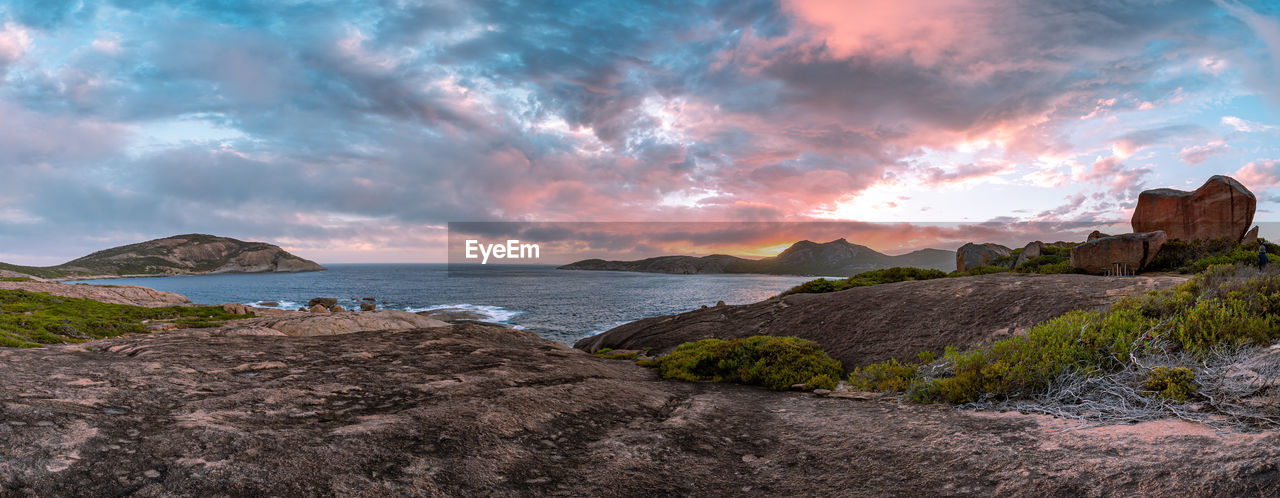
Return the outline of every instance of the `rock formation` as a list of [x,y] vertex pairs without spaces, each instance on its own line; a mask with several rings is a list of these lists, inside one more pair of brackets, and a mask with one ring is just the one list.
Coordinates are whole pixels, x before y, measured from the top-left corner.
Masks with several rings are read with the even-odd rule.
[[972,243],[968,243],[958,249],[955,256],[956,266],[957,270],[963,272],[978,267],[992,265],[997,258],[1011,255],[1011,249],[1002,245],[991,243],[980,244]]
[[710,338],[724,339],[757,335],[796,336],[816,341],[847,369],[893,358],[914,358],[920,351],[941,351],[947,346],[965,346],[1002,338],[1038,323],[1077,309],[1092,309],[1105,305],[1120,296],[1141,294],[1149,290],[1169,288],[1188,279],[1182,276],[1140,277],[1129,279],[1115,279],[1069,274],[1046,275],[1001,273],[961,278],[944,278],[883,284],[821,294],[795,294],[751,304],[704,308],[676,315],[642,319],[578,341],[574,347],[592,352],[602,348],[651,350],[651,354],[667,353],[681,343]]
[[1255,226],[1247,232],[1240,242],[1243,244],[1250,244],[1258,242],[1259,230],[1259,226]]
[[1111,235],[1103,233],[1097,230],[1092,231],[1087,237],[1086,242],[1095,240],[1095,239],[1112,236]]
[[33,292],[42,292],[58,296],[89,299],[108,303],[147,307],[159,307],[189,304],[189,299],[182,295],[170,292],[159,291],[145,287],[128,286],[73,285],[50,282],[0,282],[0,289],[18,289]]
[[1024,263],[1033,258],[1039,257],[1042,253],[1043,249],[1047,245],[1040,241],[1034,241],[1026,245],[1020,253],[1014,264],[1014,268],[1020,266]]
[[1248,189],[1232,178],[1216,174],[1194,192],[1165,188],[1148,190],[1141,193],[1131,221],[1135,232],[1164,231],[1169,238],[1185,240],[1225,238],[1232,241],[1239,241],[1252,224],[1257,202],[1256,197]]
[[1072,248],[1070,254],[1071,266],[1092,274],[1104,274],[1113,269],[1114,263],[1123,263],[1128,271],[1135,272],[1143,268],[1154,259],[1160,248],[1168,239],[1163,230],[1154,232],[1134,233],[1098,238]]
[[[382,310],[362,313],[352,312],[319,312],[320,314],[289,313],[235,321],[213,332],[214,335],[274,335],[297,336],[323,336],[348,334],[376,330],[404,330],[448,326],[446,322],[429,317],[399,310]],[[323,308],[323,304],[312,308]]]

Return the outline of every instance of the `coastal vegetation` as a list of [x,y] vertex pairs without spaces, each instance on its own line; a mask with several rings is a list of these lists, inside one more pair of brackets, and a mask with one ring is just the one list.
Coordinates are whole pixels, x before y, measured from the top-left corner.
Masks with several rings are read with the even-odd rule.
[[658,367],[661,377],[692,382],[734,382],[761,386],[774,390],[785,390],[802,383],[806,389],[835,389],[842,375],[842,364],[825,353],[816,342],[794,337],[752,336],[727,340],[708,339],[682,344],[669,354],[645,363]]
[[77,343],[93,339],[107,338],[129,333],[142,333],[148,330],[148,323],[163,322],[174,328],[192,328],[216,326],[230,319],[245,318],[245,315],[233,315],[216,306],[174,306],[153,308],[105,303],[88,299],[62,297],[44,293],[19,290],[0,290],[0,346],[13,347],[39,347],[46,344]]
[[895,267],[891,268],[868,271],[843,279],[834,280],[818,279],[803,283],[786,291],[781,295],[787,295],[801,293],[820,293],[840,291],[851,288],[897,282],[916,280],[926,280],[946,277],[947,273],[940,270],[902,267]]
[[926,353],[915,362],[891,360],[854,369],[848,379],[853,388],[904,393],[906,399],[917,402],[958,404],[1053,396],[1067,385],[1079,388],[1080,382],[1102,379],[1133,379],[1132,385],[1120,386],[1145,395],[1179,402],[1199,398],[1195,372],[1243,349],[1265,346],[1280,337],[1280,271],[1261,271],[1244,264],[1213,265],[1177,287],[1118,300],[1106,311],[1074,311],[1032,327],[1025,333],[966,351],[949,347],[939,360]]
[[916,280],[973,276],[1007,272],[1046,274],[1078,273],[1070,264],[1070,247],[1075,244],[1043,246],[1040,255],[1026,260],[1014,267],[1024,249],[1015,249],[1011,255],[998,258],[990,265],[975,267],[965,271],[953,271],[949,273],[938,270],[907,267],[896,267],[865,272],[842,279],[817,279],[803,283],[786,291],[782,295],[835,292],[857,287]]
[[1220,264],[1256,264],[1259,245],[1265,245],[1269,262],[1280,262],[1280,246],[1263,240],[1240,244],[1225,238],[1216,239],[1170,240],[1163,244],[1159,252],[1149,265],[1146,271],[1175,271],[1186,274],[1197,273],[1205,270],[1210,266]]

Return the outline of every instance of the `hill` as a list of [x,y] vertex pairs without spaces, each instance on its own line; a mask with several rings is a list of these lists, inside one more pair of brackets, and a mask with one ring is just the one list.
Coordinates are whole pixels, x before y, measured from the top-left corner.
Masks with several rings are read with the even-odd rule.
[[583,260],[558,267],[567,270],[601,270],[688,274],[723,273],[749,273],[842,276],[897,266],[931,268],[947,271],[954,269],[954,252],[935,249],[924,249],[897,256],[890,256],[861,245],[851,243],[843,238],[824,243],[818,243],[806,240],[797,242],[776,256],[755,260],[720,254],[701,257],[687,256],[663,256],[634,261],[609,261],[598,259]]
[[0,263],[0,270],[49,279],[62,279],[99,276],[148,275],[165,275],[221,273],[300,272],[325,270],[319,264],[296,256],[275,245],[262,242],[248,242],[230,238],[201,234],[186,234],[117,247],[96,252],[60,265],[48,267],[31,267]]

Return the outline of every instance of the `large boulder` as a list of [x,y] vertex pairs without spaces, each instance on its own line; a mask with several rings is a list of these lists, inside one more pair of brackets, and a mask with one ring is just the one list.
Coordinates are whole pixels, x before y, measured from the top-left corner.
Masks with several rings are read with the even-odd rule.
[[1086,242],[1095,240],[1096,239],[1105,237],[1109,237],[1110,235],[1101,232],[1097,230],[1092,231],[1087,237]]
[[1113,268],[1114,263],[1124,263],[1129,271],[1136,271],[1142,269],[1154,259],[1159,250],[1169,238],[1163,230],[1143,233],[1132,233],[1098,238],[1074,247],[1070,250],[1070,260],[1073,267],[1092,274],[1104,274]]
[[1193,192],[1165,188],[1144,191],[1140,195],[1131,222],[1135,232],[1164,231],[1169,238],[1185,240],[1225,238],[1232,241],[1239,241],[1251,225],[1254,217],[1257,201],[1253,193],[1235,180],[1227,176],[1215,175],[1199,188]]
[[998,244],[990,243],[980,244],[972,243],[968,243],[958,249],[956,255],[956,266],[958,271],[964,272],[977,267],[992,265],[996,259],[1005,256],[1009,256],[1012,252],[1010,248]]
[[1046,244],[1040,241],[1034,241],[1026,245],[1020,253],[1014,264],[1015,268],[1019,266],[1033,258],[1041,256]]

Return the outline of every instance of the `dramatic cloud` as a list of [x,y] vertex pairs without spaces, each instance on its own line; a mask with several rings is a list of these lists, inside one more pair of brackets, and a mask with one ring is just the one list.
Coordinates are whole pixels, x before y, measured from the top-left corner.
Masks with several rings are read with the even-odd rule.
[[[1125,0],[1090,4],[1010,1],[701,0],[688,2],[384,2],[22,1],[0,3],[0,242],[6,259],[21,263],[56,263],[105,246],[177,233],[204,232],[281,242],[323,261],[441,259],[447,221],[725,221],[888,220],[896,223],[1001,220],[1003,229],[1040,233],[1019,221],[1122,220],[1142,187],[1199,184],[1207,174],[1252,170],[1235,163],[1279,156],[1274,131],[1277,15],[1272,5],[1186,0]],[[882,249],[961,244],[961,238],[872,230],[857,232]],[[745,251],[764,241],[754,238],[720,242]]]

